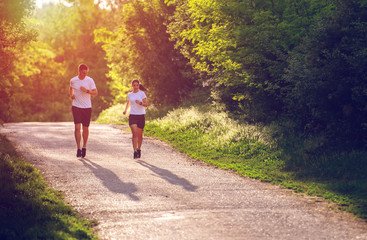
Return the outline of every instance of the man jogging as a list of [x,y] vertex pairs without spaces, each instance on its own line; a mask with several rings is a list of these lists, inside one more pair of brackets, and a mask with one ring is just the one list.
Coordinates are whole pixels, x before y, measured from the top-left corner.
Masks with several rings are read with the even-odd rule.
[[[75,77],[70,80],[70,87],[69,92],[70,96],[73,101],[72,106],[72,111],[74,120],[75,128],[75,138],[77,146],[77,157],[85,157],[86,155],[87,142],[89,134],[89,128],[91,117],[92,104],[91,103],[91,95],[97,96],[98,92],[95,83],[93,79],[87,76],[88,72],[88,67],[84,64],[80,64],[78,68],[79,75]],[[81,149],[81,139],[83,136],[83,146]],[[81,125],[83,130],[81,135]]]

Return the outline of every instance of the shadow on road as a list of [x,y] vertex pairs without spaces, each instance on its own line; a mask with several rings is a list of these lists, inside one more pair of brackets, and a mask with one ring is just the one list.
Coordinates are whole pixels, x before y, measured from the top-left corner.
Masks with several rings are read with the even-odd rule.
[[130,199],[135,201],[139,201],[140,199],[136,196],[134,194],[138,190],[134,183],[125,183],[120,180],[117,175],[110,170],[102,167],[86,158],[80,159],[80,161],[95,174],[95,176],[102,180],[103,185],[108,189],[113,192],[122,194],[126,194]]
[[188,191],[193,192],[198,188],[197,186],[193,185],[187,180],[183,178],[181,178],[169,171],[165,169],[159,168],[144,161],[140,160],[138,160],[137,163],[149,169],[153,172],[160,176],[161,178],[174,185],[181,185],[184,189]]

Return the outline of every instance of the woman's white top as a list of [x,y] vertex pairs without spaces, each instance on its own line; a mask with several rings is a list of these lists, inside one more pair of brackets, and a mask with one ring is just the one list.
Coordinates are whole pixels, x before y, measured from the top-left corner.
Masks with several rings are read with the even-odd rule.
[[130,101],[130,114],[137,115],[143,115],[147,112],[145,112],[145,107],[142,106],[135,102],[135,100],[139,100],[139,102],[143,102],[143,99],[147,97],[146,96],[145,92],[139,90],[137,93],[132,92],[128,93],[127,100]]

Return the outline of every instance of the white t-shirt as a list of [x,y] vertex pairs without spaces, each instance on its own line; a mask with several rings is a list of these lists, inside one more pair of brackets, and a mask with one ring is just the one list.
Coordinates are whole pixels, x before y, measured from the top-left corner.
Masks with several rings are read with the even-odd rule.
[[145,107],[142,106],[135,102],[135,100],[139,100],[139,102],[142,102],[145,97],[146,99],[146,95],[145,92],[141,91],[139,91],[136,93],[132,92],[128,93],[127,99],[130,101],[130,114],[137,115],[143,115],[147,112],[145,112]]
[[81,85],[87,89],[87,90],[91,91],[92,89],[96,89],[96,87],[95,83],[93,79],[87,76],[82,80],[80,80],[78,76],[76,76],[70,80],[70,85],[74,90],[75,98],[72,105],[79,108],[90,108],[92,107],[91,100],[91,95],[80,90]]

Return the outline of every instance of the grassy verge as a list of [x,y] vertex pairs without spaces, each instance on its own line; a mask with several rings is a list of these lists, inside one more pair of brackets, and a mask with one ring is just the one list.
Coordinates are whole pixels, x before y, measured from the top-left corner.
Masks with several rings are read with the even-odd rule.
[[[123,112],[125,108],[125,104],[117,104],[101,112],[97,120],[96,121],[97,123],[114,124],[128,124],[128,115],[123,115]],[[147,121],[157,119],[165,116],[169,111],[173,109],[174,108],[170,106],[157,108],[157,107],[151,105],[150,107],[149,105],[149,110],[146,115],[146,119]]]
[[62,194],[48,187],[39,172],[30,164],[17,155],[12,145],[4,136],[0,135],[0,233],[1,239],[97,239],[93,232],[92,223],[86,220],[81,218],[72,210],[70,206],[63,202]]
[[[322,197],[326,200],[336,203],[340,209],[354,213],[358,217],[367,219],[367,165],[366,152],[355,152],[339,153],[335,152],[311,155],[312,145],[317,144],[317,140],[307,140],[291,135],[286,136],[282,135],[282,131],[275,126],[257,126],[246,124],[242,124],[230,119],[226,113],[214,110],[210,107],[192,106],[173,110],[163,117],[147,121],[145,131],[146,135],[158,138],[169,143],[180,151],[191,157],[217,166],[221,168],[233,170],[240,175],[254,178],[279,185],[292,190],[312,196]],[[106,114],[103,122],[116,123],[110,120]],[[123,122],[127,122],[126,116]]]

